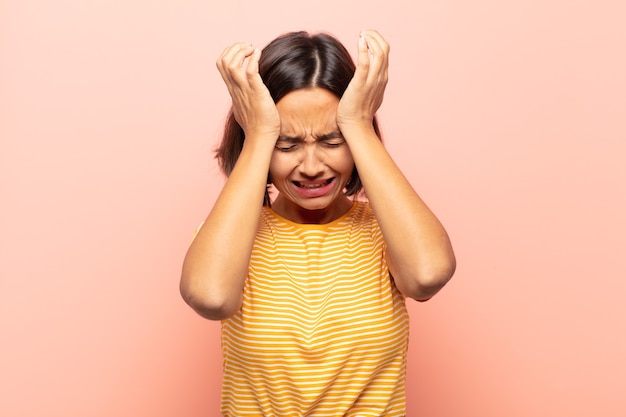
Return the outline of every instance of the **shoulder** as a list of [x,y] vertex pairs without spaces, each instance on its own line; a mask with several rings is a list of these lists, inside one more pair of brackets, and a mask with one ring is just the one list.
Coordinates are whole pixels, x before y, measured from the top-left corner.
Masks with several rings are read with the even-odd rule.
[[356,223],[365,224],[377,224],[376,218],[369,202],[367,201],[355,201],[354,206],[351,213],[351,218],[352,222]]

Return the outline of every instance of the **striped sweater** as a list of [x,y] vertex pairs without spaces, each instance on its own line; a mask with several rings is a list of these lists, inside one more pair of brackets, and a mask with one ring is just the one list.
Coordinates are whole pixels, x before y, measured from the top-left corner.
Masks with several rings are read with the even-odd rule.
[[355,202],[352,208],[340,218],[328,224],[297,224],[284,219],[268,208],[263,209],[245,283],[242,307],[238,313],[222,322],[222,346],[224,361],[224,379],[222,389],[222,413],[227,417],[254,416],[288,417],[301,416],[403,416],[405,412],[405,368],[408,339],[408,318],[404,298],[392,283],[385,260],[385,244],[380,229],[368,202]]

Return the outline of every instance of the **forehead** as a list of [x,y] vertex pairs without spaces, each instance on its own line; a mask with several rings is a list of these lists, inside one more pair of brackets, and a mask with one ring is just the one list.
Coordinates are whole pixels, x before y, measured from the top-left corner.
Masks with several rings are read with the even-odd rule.
[[336,127],[336,113],[339,100],[334,94],[323,88],[307,88],[293,91],[287,94],[276,103],[276,106],[280,116],[282,125],[281,130],[286,130],[317,129],[331,127]]

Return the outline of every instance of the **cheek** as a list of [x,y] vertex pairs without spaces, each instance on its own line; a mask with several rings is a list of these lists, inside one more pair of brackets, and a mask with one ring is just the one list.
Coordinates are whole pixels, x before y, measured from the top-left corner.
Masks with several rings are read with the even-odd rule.
[[271,180],[278,179],[287,176],[290,170],[289,171],[288,161],[284,158],[285,154],[275,152],[272,156],[270,161],[269,172],[269,176]]
[[352,156],[349,150],[347,150],[337,157],[336,169],[344,174],[351,175],[355,164]]

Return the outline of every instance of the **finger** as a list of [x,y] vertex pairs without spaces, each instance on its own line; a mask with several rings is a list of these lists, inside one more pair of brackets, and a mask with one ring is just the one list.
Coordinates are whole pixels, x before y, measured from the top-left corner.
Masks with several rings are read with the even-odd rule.
[[375,50],[387,55],[388,55],[390,49],[389,45],[382,35],[378,32],[374,30],[362,30],[361,35],[367,38],[368,42]]
[[224,49],[222,53],[218,59],[216,63],[217,68],[226,84],[230,92],[231,90],[231,84],[232,82],[230,74],[227,70],[228,64],[231,60],[232,55],[236,49],[240,47],[236,44],[228,47]]
[[252,53],[253,49],[249,43],[237,43],[225,50],[218,61],[218,68],[220,72],[225,80],[237,82],[236,78],[237,74],[242,68],[246,57]]
[[368,83],[386,83],[387,78],[389,46],[387,43],[378,32],[372,31],[365,31],[361,34],[365,40],[367,46],[369,63],[369,68],[367,80]]
[[240,100],[243,91],[248,88],[244,75],[237,76],[237,72],[241,72],[241,68],[245,60],[246,56],[252,48],[250,44],[246,43],[236,43],[223,51],[217,62],[217,67],[227,88],[229,94],[233,101],[233,105]]
[[[246,76],[248,77],[248,81],[252,83],[260,81],[259,68],[259,62],[261,55],[261,49],[255,48],[252,52],[250,56],[248,57],[248,61],[246,69]],[[251,85],[254,87],[254,84]]]
[[369,53],[370,58],[376,58],[380,60],[384,63],[387,61],[389,50],[390,49],[388,43],[377,32],[373,31],[366,31],[361,35],[365,38]]
[[216,62],[218,69],[223,70],[232,59],[233,54],[239,49],[241,48],[241,44],[237,43],[225,48],[221,54]]
[[361,82],[365,82],[367,79],[370,63],[369,53],[368,49],[367,42],[363,34],[361,34],[358,41],[358,49],[356,71],[355,69],[354,79]]
[[252,44],[248,43],[239,42],[232,45],[232,46],[225,48],[218,61],[224,63],[231,62],[235,56],[239,53],[248,49],[252,49]]

